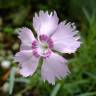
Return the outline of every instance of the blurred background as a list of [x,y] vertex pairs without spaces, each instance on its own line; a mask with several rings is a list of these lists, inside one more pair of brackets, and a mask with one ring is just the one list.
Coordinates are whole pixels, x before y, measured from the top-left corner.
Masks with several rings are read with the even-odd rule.
[[[96,0],[0,0],[0,96],[96,96]],[[33,29],[32,24],[32,19],[34,15],[35,12],[39,12],[41,10],[45,10],[51,11],[56,10],[57,14],[60,19],[60,21],[67,19],[68,21],[75,22],[77,28],[80,32],[82,42],[83,42],[81,46],[78,51],[74,54],[64,54],[65,57],[69,60],[69,64],[68,65],[71,72],[70,76],[66,78],[61,80],[57,80],[56,84],[53,86],[47,83],[48,82],[43,82],[40,75],[38,75],[38,70],[32,77],[24,78],[18,74],[18,68],[16,63],[12,59],[14,55],[19,49],[20,42],[18,38],[17,37],[17,33],[16,28],[22,27],[25,26],[31,29]]]

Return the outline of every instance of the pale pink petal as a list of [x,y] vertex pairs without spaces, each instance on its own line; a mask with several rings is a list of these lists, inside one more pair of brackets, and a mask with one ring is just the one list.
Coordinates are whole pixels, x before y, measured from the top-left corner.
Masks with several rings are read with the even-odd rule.
[[56,29],[58,25],[58,22],[59,20],[55,11],[52,13],[48,14],[48,11],[45,12],[41,11],[40,10],[39,14],[40,15],[36,14],[35,15],[33,18],[33,25],[35,29],[35,30],[39,36],[40,35],[43,34],[48,35],[52,34],[52,31],[53,33]]
[[45,82],[46,79],[49,83],[55,84],[55,80],[58,79],[60,79],[67,76],[69,72],[68,68],[66,63],[68,62],[61,56],[55,53],[52,53],[49,57],[44,60],[44,64],[42,66],[41,72],[42,78]]
[[20,72],[20,74],[26,77],[30,75],[34,75],[32,74],[34,73],[36,69],[38,64],[38,59],[40,58],[34,57],[34,56],[32,52],[32,50],[23,50],[19,52],[15,55],[15,57],[14,58],[16,62],[19,62],[19,66],[21,67]]
[[20,32],[17,34],[19,34],[18,38],[19,37],[21,41],[21,50],[24,49],[28,48],[27,47],[31,49],[32,45],[32,41],[36,40],[35,39],[35,38],[31,30],[27,28],[24,27],[19,29]]
[[[31,50],[32,48],[33,47],[29,45],[29,46],[22,43],[20,46],[20,50]],[[32,45],[32,44],[31,43],[31,45]]]
[[32,72],[32,69],[27,67],[22,67],[19,71],[19,72],[22,76],[27,77],[33,74],[35,72]]
[[54,43],[54,49],[57,51],[59,51],[63,53],[74,53],[77,49],[78,48],[80,47],[81,42],[80,41],[80,37],[76,35],[79,35],[77,34],[78,32],[76,29],[75,25],[70,23],[66,23],[65,21],[63,22],[61,22],[58,27],[56,31],[52,36],[52,39]]

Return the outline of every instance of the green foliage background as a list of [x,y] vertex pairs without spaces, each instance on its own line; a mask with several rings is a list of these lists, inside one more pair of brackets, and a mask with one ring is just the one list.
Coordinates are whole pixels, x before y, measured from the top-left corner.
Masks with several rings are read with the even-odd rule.
[[[8,69],[10,73],[8,77],[4,82],[2,79],[3,74],[4,76],[5,69],[1,68],[0,77],[1,75],[0,81],[1,79],[0,88],[2,88],[3,84],[8,83],[10,87],[8,89],[7,93],[0,90],[3,95],[0,95],[1,96],[8,96],[9,93],[13,96],[96,96],[96,0],[0,0],[0,62],[2,62],[2,60],[9,59],[12,64],[10,68]],[[41,79],[40,75],[37,74],[41,71],[34,74],[32,77],[28,78],[23,78],[20,76],[14,76],[15,74],[16,65],[9,57],[14,55],[18,50],[19,46],[18,48],[19,41],[17,38],[16,30],[15,29],[19,27],[25,26],[30,28],[33,29],[32,24],[32,19],[34,15],[34,13],[39,11],[40,10],[46,10],[51,11],[56,10],[57,13],[60,19],[60,21],[67,19],[68,21],[75,22],[77,26],[77,29],[80,30],[80,34],[83,42],[81,46],[78,51],[74,54],[72,54],[65,57],[69,59],[69,66],[71,73],[68,77],[63,80],[57,81],[55,86],[50,85],[46,82],[44,83]]]

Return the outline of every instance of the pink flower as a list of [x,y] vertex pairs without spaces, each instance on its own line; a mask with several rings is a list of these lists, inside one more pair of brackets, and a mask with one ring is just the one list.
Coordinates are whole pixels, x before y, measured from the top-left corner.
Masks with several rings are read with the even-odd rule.
[[27,28],[20,28],[19,37],[21,41],[20,53],[19,51],[15,56],[15,61],[19,62],[20,68],[20,74],[26,77],[32,75],[34,75],[33,74],[37,68],[38,64],[38,62],[41,56],[43,59],[43,63],[41,69],[41,74],[42,78],[45,82],[46,79],[49,83],[55,84],[55,80],[58,79],[60,79],[67,76],[69,72],[69,70],[67,66],[67,60],[58,54],[58,52],[65,53],[74,53],[80,46],[80,38],[77,33],[78,33],[74,24],[72,23],[66,23],[66,21],[59,23],[59,20],[55,11],[48,14],[48,11],[45,12],[41,11],[40,10],[39,14],[35,14],[35,15],[33,18],[33,26],[37,34],[37,38],[35,38],[31,30]]

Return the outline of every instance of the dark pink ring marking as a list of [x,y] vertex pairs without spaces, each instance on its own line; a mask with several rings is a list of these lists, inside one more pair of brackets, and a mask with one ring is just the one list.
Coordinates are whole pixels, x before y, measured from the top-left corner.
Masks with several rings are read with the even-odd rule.
[[38,44],[39,46],[38,41],[34,40],[32,43],[33,54],[36,58],[37,57],[43,56],[41,57],[45,58],[49,57],[51,53],[51,49],[53,48],[53,42],[51,38],[43,34],[44,35],[40,35],[39,39],[40,37],[40,42],[42,43],[46,42],[44,43],[47,43],[48,47],[46,50],[48,50],[46,52],[41,55],[40,55],[38,51]]

